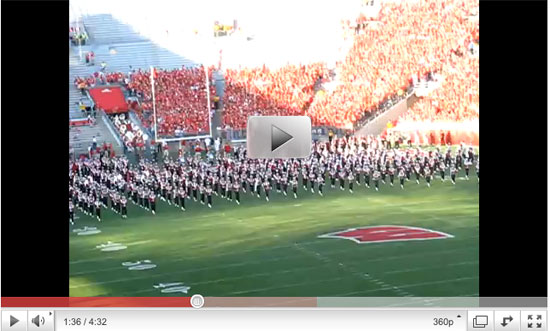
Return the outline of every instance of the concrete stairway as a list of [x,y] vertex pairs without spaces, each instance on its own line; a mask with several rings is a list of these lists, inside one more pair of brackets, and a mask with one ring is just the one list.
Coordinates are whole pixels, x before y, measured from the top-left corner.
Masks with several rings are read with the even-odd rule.
[[90,38],[90,42],[93,44],[107,44],[131,42],[142,41],[146,41],[146,38],[135,31],[129,26],[119,21],[109,14],[96,14],[94,15],[87,15],[82,17],[81,20],[83,23]]
[[[118,144],[118,142],[99,115],[94,126],[84,126],[71,128],[69,131],[69,144],[75,149],[75,153],[87,153],[87,148],[91,145],[93,137],[96,137],[98,144],[102,144],[104,141],[113,145],[115,152],[119,153],[123,150]],[[94,73],[94,68],[86,66],[80,62],[78,52],[72,51],[69,56],[69,118],[82,118],[83,116],[76,104],[83,96],[75,87],[73,81],[76,76],[85,77]]]
[[107,71],[119,71],[127,73],[130,65],[135,69],[149,70],[151,65],[163,69],[173,69],[177,68],[195,66],[194,62],[161,47],[150,41],[141,41],[139,42],[129,42],[117,44],[103,45],[99,45],[93,48],[96,58],[96,64],[98,65],[104,60],[107,65]]
[[93,73],[92,68],[86,66],[80,62],[78,54],[78,50],[75,55],[74,53],[69,55],[69,118],[78,118],[83,117],[79,110],[76,104],[83,97],[79,90],[74,86],[74,80],[76,76],[83,77],[88,76]]
[[102,145],[104,142],[112,144],[115,151],[118,154],[122,153],[122,147],[118,145],[117,141],[107,126],[103,121],[99,115],[94,126],[71,127],[69,131],[69,145],[74,148],[76,154],[84,153],[88,153],[88,148],[92,143],[94,137],[96,138],[98,145]]

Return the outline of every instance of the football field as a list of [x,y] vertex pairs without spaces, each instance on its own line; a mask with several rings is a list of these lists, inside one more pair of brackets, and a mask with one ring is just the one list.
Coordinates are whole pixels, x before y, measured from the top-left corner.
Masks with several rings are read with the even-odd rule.
[[[456,185],[447,180],[443,183],[437,176],[429,189],[423,179],[418,186],[414,180],[405,183],[405,190],[400,190],[398,178],[392,188],[388,181],[379,191],[356,185],[353,195],[348,191],[326,185],[324,197],[305,190],[300,186],[298,198],[272,192],[270,202],[241,192],[241,205],[214,196],[213,209],[188,199],[185,212],[158,200],[156,216],[129,203],[128,218],[124,219],[111,211],[103,210],[102,222],[76,211],[75,225],[69,226],[70,248],[70,296],[190,296],[197,293],[206,296],[425,296],[478,296],[479,204],[479,191],[474,169],[468,182],[460,172]],[[416,240],[399,240],[371,242],[326,237],[322,235],[373,226],[407,226],[445,233],[445,237]]]

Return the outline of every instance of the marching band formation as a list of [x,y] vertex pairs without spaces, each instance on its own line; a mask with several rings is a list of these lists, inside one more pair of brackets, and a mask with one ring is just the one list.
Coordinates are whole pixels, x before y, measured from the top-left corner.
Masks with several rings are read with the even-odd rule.
[[310,157],[303,159],[248,159],[244,147],[236,147],[232,153],[220,154],[213,159],[203,158],[199,154],[175,160],[166,157],[161,164],[144,159],[133,165],[125,156],[110,157],[106,155],[69,163],[69,219],[73,225],[75,208],[101,222],[102,209],[109,209],[127,219],[128,201],[154,214],[157,210],[157,199],[185,211],[187,202],[198,202],[212,209],[214,196],[241,204],[241,194],[251,194],[269,201],[272,191],[298,199],[300,184],[306,192],[317,193],[322,197],[327,185],[332,189],[348,190],[353,194],[355,185],[379,190],[382,183],[392,186],[399,180],[400,189],[405,189],[405,184],[412,179],[418,186],[423,180],[429,188],[437,174],[442,181],[449,179],[453,186],[460,171],[464,172],[464,179],[469,180],[471,170],[475,167],[478,183],[479,179],[479,156],[475,155],[473,148],[461,145],[454,153],[449,146],[446,150],[416,148],[400,149],[388,148],[378,139],[370,136],[334,139],[330,142],[314,142]]

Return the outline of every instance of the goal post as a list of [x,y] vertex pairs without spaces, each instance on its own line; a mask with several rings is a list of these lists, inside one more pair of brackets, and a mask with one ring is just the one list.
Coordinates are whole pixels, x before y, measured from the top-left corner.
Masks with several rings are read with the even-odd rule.
[[205,75],[206,97],[206,111],[208,122],[208,130],[207,134],[198,135],[185,137],[176,137],[170,138],[164,137],[158,137],[158,126],[157,128],[158,122],[156,116],[156,108],[154,94],[154,84],[152,85],[153,95],[153,109],[155,114],[154,119],[154,123],[155,141],[160,142],[170,142],[190,140],[203,139],[208,138],[212,138],[212,123],[210,93],[210,86],[208,68],[207,66],[203,65]]

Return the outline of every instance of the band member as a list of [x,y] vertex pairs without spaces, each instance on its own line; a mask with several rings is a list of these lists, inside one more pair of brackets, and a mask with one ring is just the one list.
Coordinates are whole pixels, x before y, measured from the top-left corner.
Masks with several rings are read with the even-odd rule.
[[221,197],[223,198],[227,198],[226,191],[226,181],[224,177],[222,177],[219,182],[221,189]]
[[360,185],[360,177],[362,169],[358,167],[355,168],[356,174],[356,178],[355,176],[356,182],[357,183],[355,184]]
[[90,193],[88,200],[89,215],[93,217],[94,216],[95,202],[94,196]]
[[190,182],[186,182],[187,188],[187,199],[191,199],[192,195],[193,187],[193,183],[189,181]]
[[314,193],[314,187],[316,180],[316,176],[313,170],[314,169],[312,169],[309,174],[309,181],[311,185],[311,193]]
[[199,187],[200,199],[200,203],[204,205],[205,203],[205,187],[201,184]]
[[215,176],[213,178],[213,186],[214,184],[213,191],[213,195],[214,193],[217,197],[219,193],[219,187],[218,178],[219,177]]
[[291,181],[292,188],[293,190],[294,197],[296,200],[297,196],[297,193],[298,181],[297,177],[293,177]]
[[[233,184],[231,184],[229,180],[228,180],[226,184],[226,194],[228,202],[233,200]],[[237,185],[238,187],[238,184]]]
[[103,205],[104,208],[108,208],[108,190],[106,186],[103,186],[101,190],[101,201]]
[[134,185],[133,184],[134,189],[133,187],[133,200],[134,204],[138,205],[139,201],[139,188],[138,188]]
[[388,172],[387,168],[384,166],[382,166],[380,172],[381,176],[381,180],[383,184],[386,184],[386,180],[385,182],[386,176]]
[[184,188],[182,187],[180,187],[178,191],[179,205],[182,211],[185,211],[185,204],[186,192]]
[[120,210],[119,205],[119,199],[117,194],[113,192],[115,191],[113,189],[112,197],[111,201],[112,209],[115,213],[119,213]]
[[167,193],[167,188],[165,182],[161,180],[160,184],[161,190],[161,195],[160,199],[163,201],[166,201]]
[[198,198],[198,189],[199,187],[196,181],[193,181],[192,185],[193,195],[193,200],[196,202]]
[[405,176],[405,172],[403,168],[400,168],[399,171],[398,176],[400,180],[400,183],[401,189],[404,189],[404,185],[406,174]]
[[432,176],[430,168],[426,168],[425,171],[425,177],[427,184],[428,187],[432,186],[431,185],[431,176]]
[[101,222],[101,202],[98,200],[96,200],[95,203],[95,209],[96,217],[99,222]]
[[478,181],[479,184],[479,156],[477,162],[476,167],[476,173]]
[[308,178],[307,173],[307,169],[304,167],[302,170],[302,182],[304,190],[307,190],[307,184]]
[[173,201],[174,207],[177,208],[178,208],[178,200],[179,196],[178,193],[178,189],[174,184],[174,186],[171,193],[171,197]]
[[381,175],[380,171],[376,170],[375,170],[373,174],[373,180],[375,184],[375,188],[377,192],[379,189],[379,182]]
[[256,180],[252,176],[248,178],[249,189],[251,193],[252,197],[253,196],[256,190],[255,189],[255,184]]
[[[244,174],[242,174],[242,179],[241,177],[242,182],[241,186],[242,186],[243,193],[245,193],[245,195],[247,191],[246,186],[247,188],[247,182],[246,178]],[[237,178],[236,181],[238,182]],[[253,190],[252,193],[253,195]]]
[[121,211],[122,218],[126,219],[127,217],[127,200],[125,196],[122,196],[121,201],[120,199]]
[[235,181],[233,185],[233,188],[235,195],[236,202],[239,206],[240,204],[240,194],[239,189],[240,189],[238,181]]
[[[81,211],[83,210],[84,203],[84,199],[83,194],[79,194],[78,197],[78,206]],[[86,213],[85,210],[84,213]]]
[[333,168],[331,168],[329,174],[330,172],[330,176],[331,188],[335,188],[336,174],[336,170]]
[[174,188],[171,184],[167,184],[166,189],[166,200],[168,204],[169,205],[171,206],[173,202],[175,204],[173,193]]
[[281,191],[281,176],[277,173],[275,173],[274,176],[273,175],[276,185],[276,189],[277,193],[280,193]]
[[458,173],[458,169],[453,165],[452,164],[450,172],[451,174],[451,180],[453,184],[454,186],[456,182],[456,174]]
[[211,186],[207,186],[206,190],[207,202],[209,208],[212,208],[212,194],[213,190],[212,190]]
[[345,174],[343,170],[342,169],[339,173],[340,190],[344,190]]
[[441,181],[444,181],[445,179],[445,172],[446,168],[444,162],[440,162],[439,165],[440,174],[441,178]]
[[391,166],[388,170],[388,174],[390,178],[390,186],[392,186],[393,187],[395,171],[396,170],[392,167]]
[[266,201],[268,201],[269,203],[269,198],[270,188],[271,190],[269,182],[266,180],[263,184],[264,189],[266,196]]
[[139,187],[137,191],[138,193],[138,202],[140,207],[144,208],[143,194],[144,192],[143,188]]
[[350,171],[348,175],[348,179],[349,191],[351,193],[353,193],[353,187],[354,177],[353,172]]
[[254,189],[253,191],[251,190],[253,193],[255,190],[258,199],[259,198],[261,197],[261,187],[262,185],[261,180],[259,176],[257,176],[254,180]]
[[325,183],[325,179],[323,175],[319,175],[316,180],[318,184],[318,191],[319,195],[323,196],[323,187]]
[[74,225],[74,205],[72,201],[70,199],[69,202],[69,220],[72,225]]
[[282,191],[283,195],[287,196],[288,182],[288,175],[286,174],[285,173],[282,177],[281,182],[282,180]]
[[365,182],[365,186],[368,188],[370,188],[370,176],[371,172],[370,167],[369,168],[366,164],[363,168],[364,178]]
[[417,162],[414,167],[414,168],[416,179],[417,184],[419,184],[420,176],[421,169],[419,164]]
[[464,162],[465,176],[466,180],[469,180],[469,175],[470,167],[472,163],[470,160],[469,156]]
[[152,214],[155,215],[156,213],[156,196],[152,191],[148,198],[151,209]]

